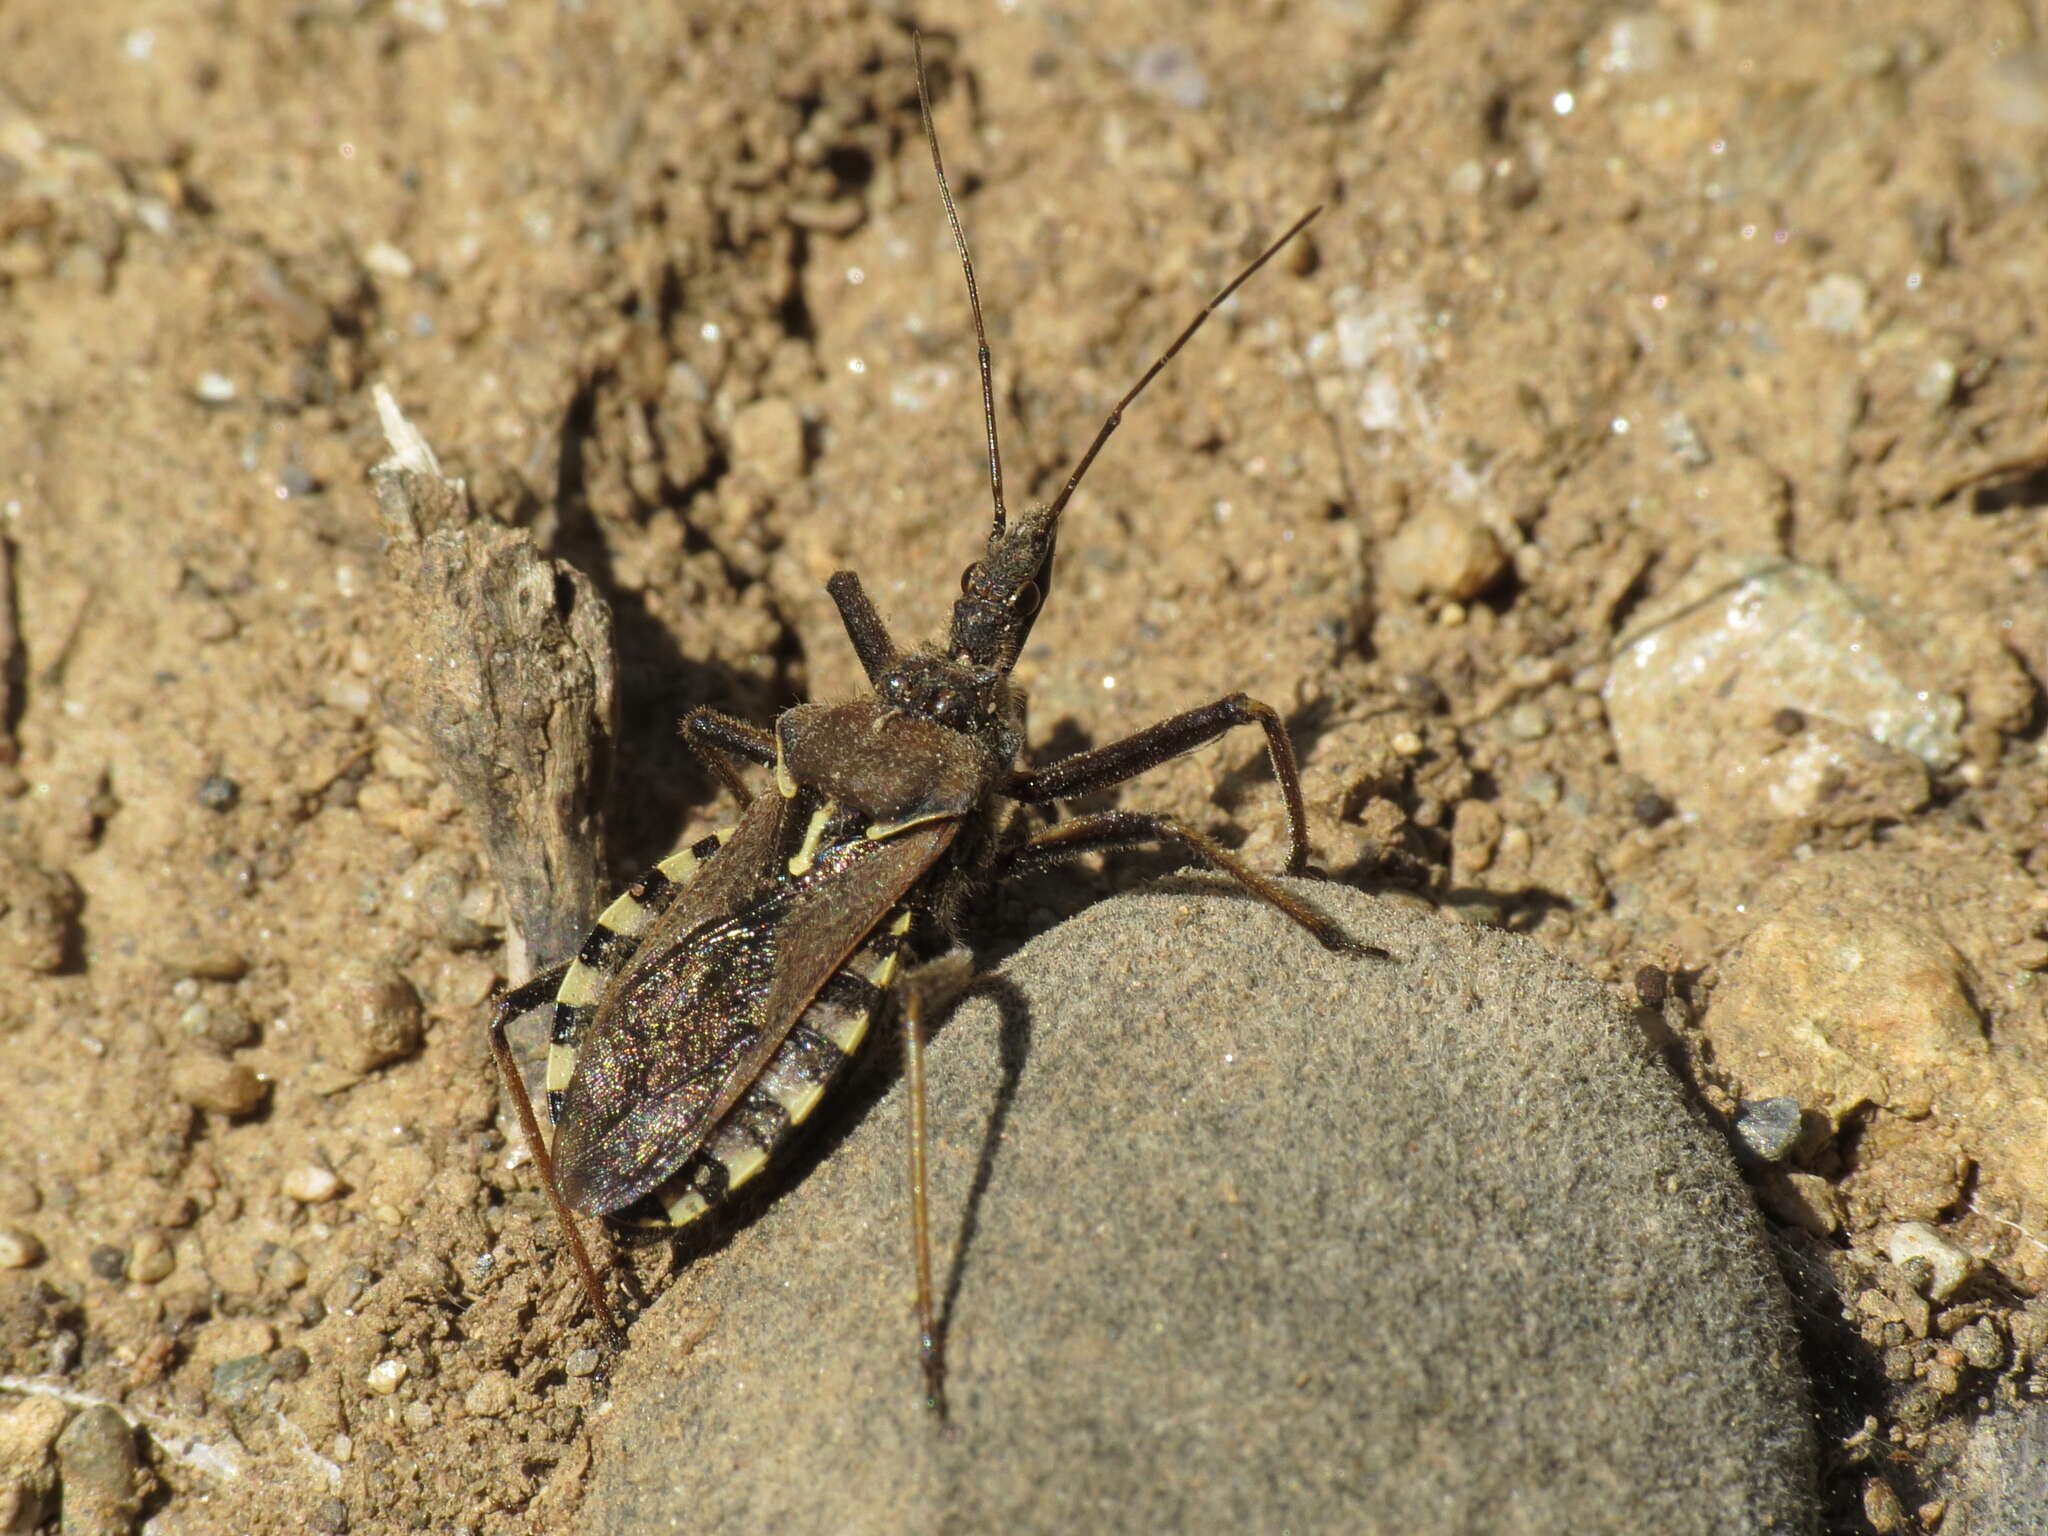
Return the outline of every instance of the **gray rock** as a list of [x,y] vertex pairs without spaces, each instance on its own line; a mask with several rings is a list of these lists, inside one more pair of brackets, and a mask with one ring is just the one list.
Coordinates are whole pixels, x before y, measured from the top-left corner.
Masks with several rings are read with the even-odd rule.
[[1795,1145],[1802,1129],[1802,1108],[1797,1098],[1778,1096],[1743,1103],[1737,1115],[1734,1127],[1746,1148],[1762,1162],[1776,1162],[1787,1156]]
[[1815,1453],[1780,1281],[1729,1158],[1600,987],[1523,940],[1325,886],[1299,886],[1396,962],[1334,957],[1237,892],[1193,880],[1098,905],[1028,945],[1005,966],[998,994],[964,1003],[931,1050],[932,1185],[938,1286],[955,1291],[946,1338],[951,1421],[942,1428],[924,1408],[915,1350],[900,1086],[756,1221],[696,1263],[637,1325],[602,1425],[585,1529],[609,1532],[1334,1530],[1407,1533],[1812,1531]]
[[1926,802],[1929,769],[1944,770],[1959,761],[1963,701],[1945,685],[1918,621],[1880,608],[1813,568],[1785,560],[1747,566],[1701,565],[1666,599],[1664,615],[1648,623],[1619,651],[1603,693],[1621,763],[1693,813],[1717,825],[1791,817],[1844,827],[1906,814]]
[[86,1408],[70,1421],[55,1443],[61,1491],[61,1529],[64,1536],[124,1536],[134,1529],[141,1505],[141,1460],[134,1430],[116,1409],[105,1404]]
[[1972,1425],[1963,1453],[1944,1482],[1942,1491],[1951,1501],[1950,1515],[1943,1529],[1957,1528],[1971,1536],[2036,1536],[2048,1527],[2048,1413],[2038,1405],[2001,1409]]

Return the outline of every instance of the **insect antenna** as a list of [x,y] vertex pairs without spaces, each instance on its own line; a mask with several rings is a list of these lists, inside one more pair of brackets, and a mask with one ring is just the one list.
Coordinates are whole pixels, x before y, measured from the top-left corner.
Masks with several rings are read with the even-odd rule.
[[993,509],[992,540],[1005,532],[1006,511],[997,422],[992,385],[991,360],[970,252],[949,186],[932,114],[920,33],[913,32],[913,50],[921,116],[941,196],[963,271],[978,347],[978,364],[984,413]]
[[1110,411],[1102,425],[1043,517],[1048,527],[1057,520],[1092,463],[1120,423],[1123,413],[1213,314],[1239,288],[1324,210],[1318,204],[1298,219],[1208,302]]

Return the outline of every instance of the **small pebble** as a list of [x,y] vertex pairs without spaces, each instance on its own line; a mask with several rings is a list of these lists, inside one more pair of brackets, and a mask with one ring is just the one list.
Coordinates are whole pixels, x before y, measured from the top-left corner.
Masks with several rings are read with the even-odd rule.
[[570,1377],[587,1377],[596,1373],[600,1363],[600,1355],[596,1349],[587,1347],[572,1351],[564,1362],[564,1369]]
[[1982,1370],[1995,1370],[2004,1360],[2004,1348],[1995,1325],[1988,1319],[1981,1319],[1958,1330],[1952,1337],[1952,1342],[1963,1354],[1966,1361],[1971,1367]]
[[78,1413],[57,1439],[56,1451],[62,1496],[62,1529],[65,1536],[129,1536],[139,1515],[141,1460],[134,1430],[114,1407],[97,1404]]
[[1940,406],[1949,404],[1956,395],[1959,371],[1954,363],[1944,358],[1938,358],[1928,362],[1915,381],[1914,392],[1917,398],[1929,405]]
[[194,923],[165,936],[157,947],[156,958],[167,971],[178,977],[236,982],[248,973],[248,957],[210,931],[202,931]]
[[175,1269],[175,1256],[169,1241],[163,1233],[154,1229],[144,1229],[135,1239],[128,1265],[128,1278],[140,1283],[152,1284],[167,1278]]
[[1443,506],[1429,506],[1412,516],[1385,544],[1380,561],[1382,579],[1391,590],[1411,600],[1433,595],[1461,603],[1471,600],[1492,585],[1507,568],[1507,556],[1492,531],[1465,514]]
[[1879,1536],[1892,1536],[1907,1529],[1907,1518],[1905,1510],[1895,1491],[1882,1478],[1872,1477],[1866,1480],[1863,1491],[1863,1512],[1870,1529]]
[[263,1319],[240,1317],[215,1318],[201,1327],[190,1342],[190,1356],[195,1362],[210,1366],[245,1357],[266,1355],[278,1344],[275,1328]]
[[1634,797],[1630,805],[1631,814],[1640,825],[1653,828],[1668,819],[1673,810],[1669,801],[1654,791],[1647,791]]
[[1390,742],[1392,750],[1399,756],[1406,758],[1416,757],[1422,752],[1424,744],[1421,738],[1415,732],[1403,730],[1395,733]]
[[366,1374],[365,1383],[371,1390],[381,1395],[390,1395],[398,1390],[409,1373],[409,1368],[404,1360],[394,1358],[379,1361]]
[[306,1259],[292,1248],[279,1248],[271,1257],[266,1267],[266,1278],[271,1286],[280,1291],[288,1291],[304,1284],[308,1278],[309,1268]]
[[464,1410],[473,1417],[494,1418],[501,1416],[512,1409],[516,1395],[515,1385],[509,1374],[503,1371],[489,1371],[480,1376],[467,1392],[464,1399]]
[[416,1400],[407,1403],[402,1410],[402,1420],[408,1429],[416,1434],[421,1434],[433,1428],[436,1421],[433,1409],[425,1402]]
[[1550,733],[1554,721],[1545,705],[1531,701],[1516,706],[1508,712],[1505,722],[1506,731],[1514,739],[1525,742],[1541,740]]
[[332,1199],[341,1192],[343,1185],[341,1178],[330,1169],[317,1165],[302,1165],[287,1172],[281,1182],[281,1190],[289,1199],[302,1204],[317,1204]]
[[329,1496],[316,1505],[309,1518],[309,1525],[324,1536],[346,1536],[350,1526],[347,1508],[340,1498]]
[[1903,1222],[1894,1227],[1885,1239],[1885,1254],[1892,1263],[1902,1268],[1914,1259],[1927,1261],[1931,1277],[1924,1289],[1929,1299],[1938,1303],[1945,1302],[1960,1288],[1971,1272],[1973,1261],[1969,1254],[1924,1222]]
[[1777,734],[1788,737],[1797,735],[1805,729],[1805,717],[1801,711],[1793,707],[1785,706],[1775,710],[1771,717],[1771,727]]
[[41,1194],[37,1186],[26,1177],[12,1172],[0,1171],[0,1217],[20,1217],[34,1214],[41,1207]]
[[10,855],[0,855],[0,964],[40,973],[55,972],[64,966],[76,942],[76,914],[80,904],[79,890],[68,872],[49,870]]
[[113,1284],[120,1284],[126,1280],[129,1267],[129,1257],[126,1251],[115,1245],[101,1244],[93,1247],[88,1254],[88,1267],[97,1278]]
[[1763,1162],[1777,1162],[1788,1154],[1797,1140],[1802,1125],[1802,1110],[1797,1098],[1781,1096],[1744,1103],[1738,1113],[1735,1124],[1738,1135],[1747,1149]]
[[297,1346],[285,1346],[275,1351],[269,1359],[275,1379],[287,1382],[297,1381],[305,1377],[310,1367],[310,1358],[305,1350]]
[[239,1009],[230,1005],[199,1000],[184,1008],[179,1017],[180,1027],[193,1038],[223,1051],[231,1051],[254,1043],[257,1033],[255,1023]]
[[397,893],[409,910],[410,925],[419,933],[455,949],[474,949],[490,941],[494,932],[487,922],[494,909],[494,897],[479,874],[474,860],[451,850],[433,850],[423,855],[399,877]]
[[168,1083],[174,1096],[197,1108],[233,1118],[249,1115],[264,1105],[270,1087],[247,1066],[208,1055],[187,1055],[173,1062]]
[[1419,709],[1432,713],[1442,712],[1448,706],[1448,699],[1443,689],[1427,673],[1409,672],[1396,677],[1393,684],[1396,693]]
[[208,404],[223,404],[231,402],[237,397],[237,387],[232,379],[217,371],[208,370],[200,375],[194,384],[194,392],[198,399]]
[[26,1532],[35,1530],[54,1511],[56,1476],[51,1451],[71,1414],[69,1407],[52,1397],[27,1397],[0,1411],[0,1531]]
[[415,1054],[423,1040],[421,1000],[409,980],[389,965],[365,961],[348,962],[331,977],[318,1002],[323,1053],[327,1059],[357,1073],[367,1073]]
[[202,780],[197,792],[198,803],[206,809],[217,812],[225,812],[232,809],[239,801],[240,789],[235,780],[224,775],[212,774]]
[[222,1361],[214,1367],[211,1377],[211,1395],[216,1402],[230,1409],[246,1405],[259,1396],[274,1374],[271,1364],[262,1355],[245,1355]]
[[1832,335],[1844,336],[1853,334],[1863,321],[1870,297],[1869,286],[1859,278],[1848,274],[1830,274],[1812,285],[1807,293],[1807,317],[1810,324]]
[[44,1253],[41,1243],[33,1233],[21,1227],[10,1225],[0,1225],[0,1269],[19,1269],[31,1267],[40,1262]]

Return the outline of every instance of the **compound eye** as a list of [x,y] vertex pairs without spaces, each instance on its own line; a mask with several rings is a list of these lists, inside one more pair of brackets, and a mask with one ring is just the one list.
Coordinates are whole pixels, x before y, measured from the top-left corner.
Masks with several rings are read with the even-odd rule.
[[1043,596],[1039,585],[1033,580],[1012,597],[1009,605],[1017,616],[1027,618],[1036,614],[1043,600]]
[[908,694],[908,681],[901,673],[892,673],[885,678],[882,684],[882,690],[892,702],[901,702]]
[[960,581],[961,594],[966,595],[971,591],[975,576],[979,568],[978,564],[972,564],[962,570]]

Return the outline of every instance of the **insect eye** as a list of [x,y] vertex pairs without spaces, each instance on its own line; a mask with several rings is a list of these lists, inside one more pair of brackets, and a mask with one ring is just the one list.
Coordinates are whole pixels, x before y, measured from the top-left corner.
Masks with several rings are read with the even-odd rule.
[[972,564],[962,570],[960,581],[960,587],[963,595],[969,594],[972,590],[974,579],[979,568],[978,564]]
[[1010,601],[1010,607],[1020,617],[1030,617],[1036,614],[1042,602],[1042,593],[1036,581],[1027,583]]

